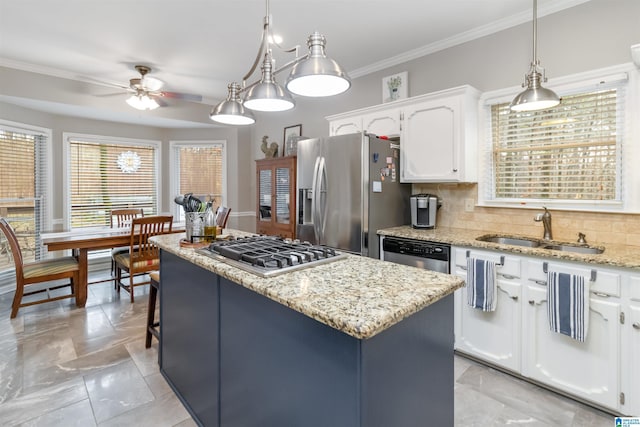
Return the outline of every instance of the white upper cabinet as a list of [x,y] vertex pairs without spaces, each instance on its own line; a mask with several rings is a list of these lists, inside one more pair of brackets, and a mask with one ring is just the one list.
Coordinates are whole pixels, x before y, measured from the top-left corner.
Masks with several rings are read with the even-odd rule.
[[330,122],[330,136],[335,136],[362,132],[363,129],[362,124],[362,116],[355,116],[353,117],[348,117],[341,119],[337,119]]
[[362,117],[363,121],[363,127],[364,131],[380,136],[391,136],[396,137],[400,135],[401,127],[401,108],[392,108],[367,114]]
[[400,182],[477,182],[477,117],[479,93],[475,88],[466,85],[429,94],[414,97],[327,117],[330,123],[330,136],[364,131],[380,136],[400,137]]
[[480,92],[469,86],[463,86],[422,97],[420,101],[406,107],[403,112],[403,122],[401,135],[400,168],[400,182],[477,182],[477,104]]

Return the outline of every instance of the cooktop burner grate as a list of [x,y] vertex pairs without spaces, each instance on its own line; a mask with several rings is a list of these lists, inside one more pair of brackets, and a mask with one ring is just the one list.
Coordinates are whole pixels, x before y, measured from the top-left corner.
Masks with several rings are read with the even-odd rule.
[[267,277],[340,259],[347,256],[331,248],[320,245],[313,245],[307,242],[293,241],[269,236],[255,236],[250,237],[212,243],[209,247],[197,251],[203,254],[261,276]]

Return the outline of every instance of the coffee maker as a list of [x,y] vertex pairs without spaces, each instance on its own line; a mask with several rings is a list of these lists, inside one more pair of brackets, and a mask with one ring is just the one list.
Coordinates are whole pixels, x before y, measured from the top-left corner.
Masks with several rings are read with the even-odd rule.
[[437,210],[441,205],[441,203],[436,195],[430,194],[416,194],[411,196],[410,200],[411,216],[412,227],[422,229],[436,228],[436,214]]

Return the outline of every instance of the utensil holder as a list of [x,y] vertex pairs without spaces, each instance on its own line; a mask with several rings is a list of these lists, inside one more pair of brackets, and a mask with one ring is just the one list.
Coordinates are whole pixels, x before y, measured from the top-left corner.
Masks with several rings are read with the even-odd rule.
[[204,240],[204,228],[205,212],[185,212],[185,223],[186,241],[193,243],[199,242]]

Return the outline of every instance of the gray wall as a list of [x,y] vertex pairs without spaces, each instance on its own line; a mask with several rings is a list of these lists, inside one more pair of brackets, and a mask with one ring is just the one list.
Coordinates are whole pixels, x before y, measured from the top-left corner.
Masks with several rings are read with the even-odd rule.
[[[302,123],[304,136],[328,136],[328,123],[323,117],[381,103],[381,78],[404,70],[409,72],[409,97],[468,83],[483,91],[519,86],[531,60],[532,26],[527,23],[390,68],[353,79],[352,88],[347,93],[328,99],[297,99],[297,108],[289,112],[257,115],[257,124],[247,128],[167,129],[75,118],[43,113],[0,102],[0,118],[53,129],[54,161],[60,165],[62,132],[76,132],[123,137],[163,140],[163,171],[169,171],[168,140],[226,139],[228,143],[228,202],[236,214],[249,215],[255,211],[255,160],[264,157],[259,147],[263,135],[268,135],[270,140],[282,144],[284,127]],[[630,62],[630,45],[640,43],[640,0],[593,0],[575,7],[538,19],[539,56],[551,79],[594,69]],[[14,72],[1,68],[0,95],[44,98],[52,102],[71,102],[88,107],[98,99],[90,96],[85,84],[24,72]],[[171,111],[178,118],[185,118],[194,122],[207,123],[209,106],[183,106]],[[234,216],[232,212],[229,225],[253,232],[255,219],[250,216]],[[161,210],[168,210],[174,195],[169,194],[168,175],[163,176],[164,193]],[[62,217],[61,200],[55,200],[53,214],[54,220]],[[62,177],[57,174],[54,178],[54,192],[62,194]],[[79,85],[83,88],[81,100],[71,98],[67,89],[77,90]],[[107,100],[101,97],[99,102],[113,102],[123,109],[121,100]],[[327,34],[329,53],[331,43],[340,43]],[[388,28],[390,35],[403,28]],[[361,27],[363,31],[376,29],[367,25]]]

